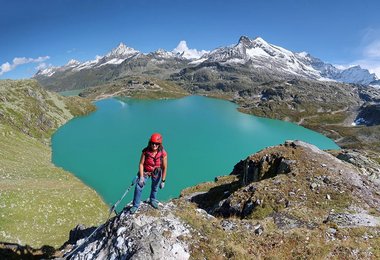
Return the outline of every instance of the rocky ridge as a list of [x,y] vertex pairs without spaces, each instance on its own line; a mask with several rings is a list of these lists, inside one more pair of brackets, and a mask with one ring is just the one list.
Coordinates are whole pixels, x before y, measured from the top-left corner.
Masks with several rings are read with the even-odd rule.
[[[154,52],[145,54],[126,46],[122,43],[106,55],[98,57],[94,60],[81,63],[77,61],[70,61],[66,66],[49,68],[38,72],[34,77],[38,80],[47,88],[55,91],[59,91],[91,87],[110,82],[125,76],[150,76],[162,79],[170,79],[176,81],[184,81],[188,84],[193,85],[201,84],[208,79],[212,81],[214,75],[214,80],[219,78],[233,82],[237,80],[241,82],[264,82],[270,80],[286,79],[290,80],[296,78],[305,80],[336,81],[366,85],[375,84],[378,80],[375,74],[370,74],[369,71],[358,66],[341,70],[306,53],[295,53],[278,46],[269,43],[259,37],[252,39],[242,35],[237,44],[232,46],[218,48],[210,52],[204,51],[189,50],[185,43],[186,50],[194,52],[195,56],[185,52],[178,52],[181,44],[171,52],[160,49]],[[240,75],[226,73],[229,72],[236,72]]]

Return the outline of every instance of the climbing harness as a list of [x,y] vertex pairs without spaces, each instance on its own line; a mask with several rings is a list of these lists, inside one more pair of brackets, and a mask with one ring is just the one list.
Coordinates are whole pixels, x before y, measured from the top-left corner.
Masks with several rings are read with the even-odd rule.
[[104,227],[107,222],[110,218],[113,211],[117,216],[116,208],[118,205],[123,199],[132,187],[136,184],[137,180],[137,177],[134,177],[131,184],[126,190],[121,198],[110,208],[108,217],[104,224],[103,224],[98,227],[86,238],[84,242],[83,242],[79,245],[67,255],[62,258],[67,259],[83,245],[99,230]]

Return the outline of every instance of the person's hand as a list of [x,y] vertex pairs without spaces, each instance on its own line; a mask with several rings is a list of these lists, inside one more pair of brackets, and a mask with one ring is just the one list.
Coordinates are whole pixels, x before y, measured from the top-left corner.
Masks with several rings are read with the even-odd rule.
[[165,182],[163,182],[161,181],[159,188],[162,189],[165,187]]
[[140,177],[138,183],[138,185],[142,188],[144,185],[144,181],[145,181],[144,177]]
[[136,175],[136,177],[132,179],[131,186],[135,185],[139,180],[139,179]]

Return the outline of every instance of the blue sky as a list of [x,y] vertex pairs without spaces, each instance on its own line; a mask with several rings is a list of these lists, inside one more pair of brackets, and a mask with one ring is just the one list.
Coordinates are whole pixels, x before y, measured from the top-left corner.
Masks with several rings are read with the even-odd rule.
[[83,61],[94,59],[96,55],[104,55],[121,42],[142,52],[149,52],[162,48],[171,51],[184,39],[190,49],[208,50],[237,43],[240,36],[245,35],[252,39],[259,36],[268,42],[295,52],[305,51],[316,57],[335,65],[347,66],[359,64],[380,76],[380,1],[376,0],[253,0],[220,0],[216,1],[198,0],[133,0],[11,0],[0,0],[0,79],[9,78],[30,78],[40,68],[47,66],[62,66],[72,59]]

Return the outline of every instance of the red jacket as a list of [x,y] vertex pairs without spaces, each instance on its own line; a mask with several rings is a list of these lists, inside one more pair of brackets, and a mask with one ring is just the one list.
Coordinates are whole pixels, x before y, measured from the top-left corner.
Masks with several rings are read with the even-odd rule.
[[144,171],[147,172],[153,172],[155,168],[160,168],[162,164],[163,157],[167,156],[167,154],[165,150],[163,148],[161,151],[157,151],[157,155],[153,156],[153,152],[146,148],[142,151],[145,157],[144,164]]

